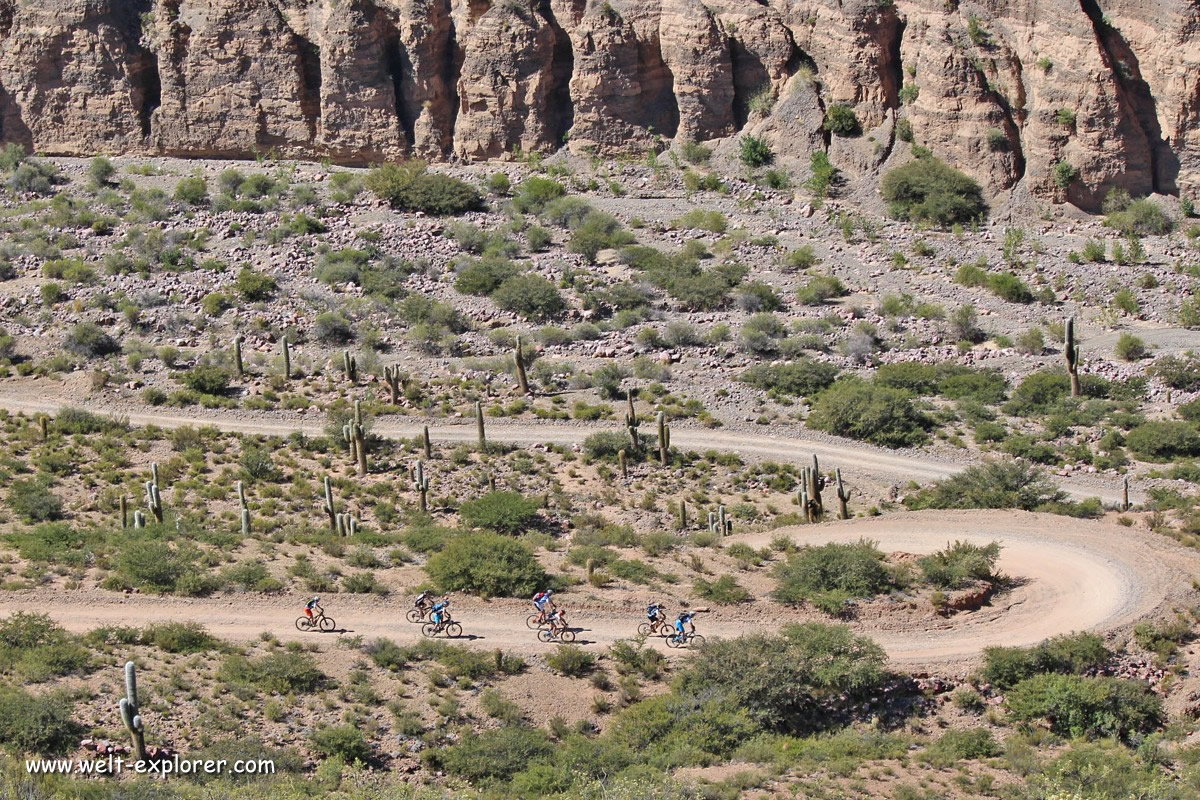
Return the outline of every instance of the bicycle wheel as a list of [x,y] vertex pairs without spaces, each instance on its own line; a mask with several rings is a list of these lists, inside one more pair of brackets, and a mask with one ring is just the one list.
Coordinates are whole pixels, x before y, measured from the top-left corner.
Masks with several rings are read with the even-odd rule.
[[540,628],[537,632],[537,636],[538,640],[545,643],[549,643],[553,638],[553,634],[548,628]]
[[705,639],[703,635],[695,634],[690,636],[687,643],[689,647],[702,647],[705,643]]
[[297,618],[295,623],[296,627],[299,631],[306,632],[310,631],[312,627],[312,624],[308,617],[302,616]]
[[437,626],[431,622],[426,622],[421,629],[422,635],[432,638],[437,634]]
[[320,630],[324,632],[331,632],[336,628],[336,624],[334,620],[326,616],[321,616],[319,623]]
[[569,629],[565,629],[558,634],[558,638],[565,643],[571,643],[575,641],[576,635],[574,631]]
[[414,624],[424,622],[424,615],[418,608],[413,608],[408,611],[406,615],[407,621]]
[[459,638],[462,634],[462,628],[460,624],[453,621],[446,626],[445,631],[448,637],[453,638]]
[[676,636],[665,636],[665,642],[669,648],[677,648],[681,646],[681,642],[677,640]]
[[540,614],[535,613],[528,616],[526,620],[527,627],[530,629],[537,629],[541,627]]
[[637,631],[639,635],[648,636],[654,633],[651,624],[644,622],[638,625]]

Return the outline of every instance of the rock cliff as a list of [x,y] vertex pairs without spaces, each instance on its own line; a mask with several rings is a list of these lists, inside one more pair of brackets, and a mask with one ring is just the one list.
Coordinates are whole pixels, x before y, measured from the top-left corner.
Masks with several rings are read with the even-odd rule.
[[[1200,192],[1200,3],[1195,0],[906,0],[320,0],[0,0],[0,137],[48,154],[130,153],[243,157],[266,152],[360,164],[401,157],[493,159],[518,150],[635,151],[680,139],[711,140],[748,132],[765,136],[782,159],[804,167],[813,148],[823,148],[847,175],[869,175],[893,154],[909,127],[915,140],[981,180],[994,193],[1021,186],[1034,196],[1095,208],[1112,185],[1136,194]],[[829,137],[821,124],[831,104],[853,107],[863,132],[856,138]],[[1055,181],[1055,165],[1070,163],[1080,176],[1065,192]]]

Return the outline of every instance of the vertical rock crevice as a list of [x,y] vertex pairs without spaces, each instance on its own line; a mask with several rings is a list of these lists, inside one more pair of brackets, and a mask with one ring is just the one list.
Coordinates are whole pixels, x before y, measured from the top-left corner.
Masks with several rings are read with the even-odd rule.
[[547,134],[557,146],[561,146],[574,123],[574,105],[570,91],[570,82],[574,72],[574,50],[569,36],[557,20],[549,0],[543,0],[536,6],[536,12],[549,27],[553,35],[552,61],[550,75],[552,84],[548,93],[548,105]]
[[322,112],[321,107],[322,74],[321,65],[321,52],[319,46],[307,38],[296,35],[298,57],[299,101],[301,112],[309,129],[310,137],[315,141],[319,133]]

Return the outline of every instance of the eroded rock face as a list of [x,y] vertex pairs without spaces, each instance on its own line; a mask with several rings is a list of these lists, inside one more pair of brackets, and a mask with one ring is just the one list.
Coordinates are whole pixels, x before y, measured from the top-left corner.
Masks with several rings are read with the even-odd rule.
[[[803,169],[814,149],[825,149],[848,177],[873,179],[887,160],[909,147],[896,134],[910,127],[916,142],[979,179],[994,194],[1022,185],[1036,197],[1095,208],[1114,185],[1135,193],[1200,193],[1200,7],[1187,0],[989,0],[966,7],[938,0],[504,0],[51,0],[38,4],[0,0],[0,139],[55,154],[129,153],[244,157],[266,152],[364,164],[407,156],[477,160],[568,145],[581,152],[639,151],[681,139],[709,140],[751,132],[766,137],[783,163]],[[863,132],[855,139],[831,138],[820,123],[834,103],[853,107]],[[1055,166],[1065,161],[1080,175],[1065,191],[1055,181]]]

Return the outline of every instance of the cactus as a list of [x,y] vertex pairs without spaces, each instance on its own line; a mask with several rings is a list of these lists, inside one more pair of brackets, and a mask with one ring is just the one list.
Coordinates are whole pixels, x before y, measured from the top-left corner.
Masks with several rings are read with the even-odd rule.
[[681,499],[679,505],[679,531],[685,531],[688,525],[686,501]]
[[730,535],[732,532],[732,520],[727,518],[726,507],[723,505],[719,505],[718,510],[718,522],[721,535]]
[[427,499],[430,482],[428,477],[424,471],[423,462],[418,460],[414,474],[414,487],[418,493],[419,498],[418,503],[419,510],[423,513],[427,513],[428,509]]
[[136,667],[134,661],[128,661],[125,666],[126,697],[119,700],[119,709],[122,720],[130,734],[133,752],[136,761],[141,762],[146,760],[144,723],[140,713],[136,680]]
[[815,513],[818,520],[823,517],[824,511],[823,501],[821,493],[825,484],[825,479],[820,473],[818,457],[815,453],[813,456],[813,464],[809,476],[810,485],[809,490],[810,497],[814,505]]
[[244,365],[242,353],[242,345],[244,338],[238,333],[233,341],[235,367],[240,380],[245,377]]
[[240,522],[241,532],[243,536],[249,536],[251,532],[251,522],[250,513],[245,493],[243,481],[237,481],[237,491],[239,500],[240,514]]
[[343,369],[345,375],[351,384],[357,384],[357,363],[356,358],[347,350],[342,351]]
[[144,529],[146,525],[146,519],[144,513],[140,510],[135,510],[133,517],[134,527],[136,529]]
[[658,438],[660,462],[662,466],[668,465],[669,445],[669,426],[665,423],[665,412],[659,411],[657,417]]
[[845,520],[850,518],[847,505],[852,493],[846,489],[843,482],[840,468],[835,470],[836,488],[836,495],[839,501],[839,518]]
[[427,460],[432,458],[432,449],[429,428],[427,425],[423,426],[422,435],[422,443],[424,456]]
[[623,480],[628,478],[628,463],[626,451],[623,449],[618,450],[618,460]]
[[128,527],[128,501],[126,495],[121,495],[119,502],[119,510],[121,522],[121,528],[124,529]]
[[401,371],[398,366],[393,366],[384,368],[384,379],[389,389],[390,399],[390,404],[394,406],[399,404],[399,394],[404,382],[404,375]]
[[519,391],[523,395],[529,394],[529,390],[522,348],[522,341],[519,335],[515,339],[514,358]]
[[486,475],[486,480],[489,492],[496,492],[496,481],[494,473],[488,471]]
[[1078,374],[1078,370],[1080,359],[1080,349],[1076,341],[1073,317],[1068,317],[1065,323],[1064,342],[1064,354],[1067,370],[1070,376],[1071,396],[1076,397],[1080,396],[1080,386]]
[[799,491],[799,503],[806,522],[813,523],[812,509],[810,503],[810,498],[808,492],[808,485],[806,481],[802,481]]
[[475,413],[479,448],[482,453],[487,453],[487,444],[485,432],[485,426],[484,415],[481,402],[476,400],[475,407]]
[[44,415],[41,415],[38,420],[41,439],[45,442],[48,438],[48,416]]
[[640,454],[640,442],[638,432],[639,422],[635,410],[633,398],[633,389],[627,390],[627,398],[628,410],[626,416],[626,425],[630,438],[634,454]]
[[286,337],[282,341],[283,373],[285,379],[290,379],[292,375],[291,362],[291,352],[290,345]]
[[717,517],[715,512],[709,511],[707,514],[708,531],[713,534],[717,534]]
[[341,536],[355,536],[358,531],[358,521],[351,513],[337,513],[335,519],[335,532]]
[[1123,483],[1122,504],[1121,511],[1128,511],[1130,507],[1129,492],[1129,479],[1127,475],[1123,477]]
[[329,519],[331,532],[338,532],[337,514],[334,502],[331,480],[329,476],[325,476],[323,481],[324,497],[324,510]]
[[145,483],[146,498],[147,506],[157,523],[162,523],[164,518],[163,508],[161,498],[159,482],[159,473],[157,463],[152,463],[151,468],[152,476],[151,480]]

